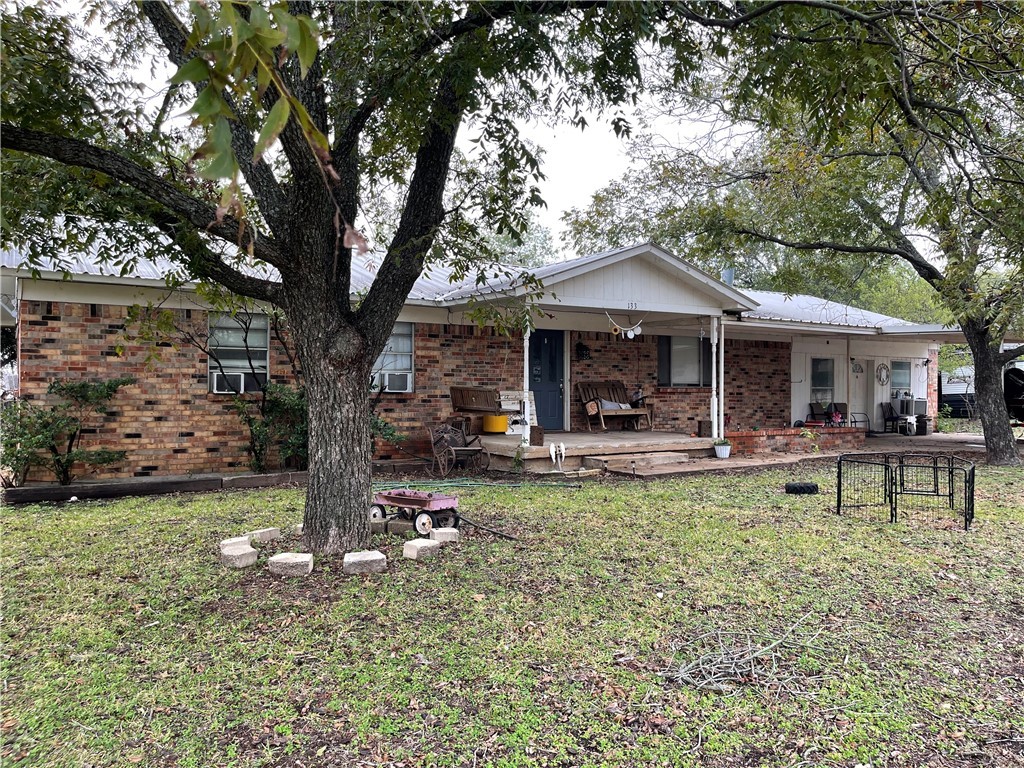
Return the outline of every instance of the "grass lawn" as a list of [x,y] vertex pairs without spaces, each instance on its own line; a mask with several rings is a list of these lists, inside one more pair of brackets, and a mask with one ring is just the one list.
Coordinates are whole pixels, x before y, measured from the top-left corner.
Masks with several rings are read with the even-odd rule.
[[[343,578],[339,562],[320,562],[309,579],[278,580],[261,565],[242,573],[217,565],[217,541],[258,527],[290,525],[301,520],[302,492],[278,490],[23,507],[3,509],[3,753],[5,765],[87,766],[737,766],[1024,766],[1024,472],[979,466],[976,522],[969,534],[950,525],[879,522],[834,514],[834,467],[820,468],[642,482],[592,482],[579,487],[469,488],[458,491],[465,515],[518,535],[513,543],[468,527],[464,541],[427,563],[401,560],[401,539],[381,535],[373,541],[390,557],[388,574]],[[693,660],[709,631],[757,632],[776,639],[801,618],[789,641],[770,652],[779,670],[763,685],[742,684],[715,693],[672,682],[661,673]],[[819,481],[821,496],[786,496],[781,486],[794,478]]]

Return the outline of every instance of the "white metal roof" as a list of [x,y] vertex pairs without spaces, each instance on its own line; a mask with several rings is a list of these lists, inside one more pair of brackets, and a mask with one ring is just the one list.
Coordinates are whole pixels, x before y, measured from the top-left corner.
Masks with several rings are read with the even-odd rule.
[[778,292],[750,290],[743,290],[745,294],[757,301],[760,306],[749,312],[744,312],[743,319],[750,319],[810,323],[818,325],[827,325],[875,328],[915,327],[914,323],[904,320],[865,310],[813,296],[800,294],[790,295]]
[[[912,334],[938,330],[938,326],[926,326],[808,295],[792,295],[776,292],[734,289],[656,245],[648,244],[610,250],[530,270],[547,285],[627,259],[643,255],[663,262],[678,270],[681,278],[697,282],[722,301],[724,308],[740,311],[745,322],[784,322],[819,328],[834,327],[873,329],[890,334]],[[417,280],[409,296],[410,303],[450,306],[462,304],[472,295],[516,292],[518,272],[516,268],[496,268],[482,284],[478,284],[475,274],[453,284],[450,280],[453,271],[445,265],[433,264]],[[95,246],[89,253],[73,253],[37,266],[42,273],[60,277],[65,272],[75,275],[88,276],[97,282],[143,282],[164,284],[168,276],[181,274],[180,264],[164,258],[137,259],[130,270],[102,262]],[[352,292],[357,293],[369,288],[375,276],[375,266],[372,255],[352,259]],[[17,251],[3,249],[0,253],[0,266],[26,276],[31,272],[22,266],[23,258]],[[246,268],[246,273],[266,279],[277,279],[276,271],[263,264]],[[957,328],[944,330],[955,335]]]

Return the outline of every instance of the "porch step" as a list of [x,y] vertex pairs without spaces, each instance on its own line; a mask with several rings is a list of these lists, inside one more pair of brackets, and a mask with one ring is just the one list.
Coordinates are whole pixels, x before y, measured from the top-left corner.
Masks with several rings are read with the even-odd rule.
[[663,475],[678,471],[689,461],[690,457],[688,453],[673,452],[659,452],[628,454],[623,454],[608,456],[585,456],[582,460],[584,467],[600,468],[611,474],[645,476]]

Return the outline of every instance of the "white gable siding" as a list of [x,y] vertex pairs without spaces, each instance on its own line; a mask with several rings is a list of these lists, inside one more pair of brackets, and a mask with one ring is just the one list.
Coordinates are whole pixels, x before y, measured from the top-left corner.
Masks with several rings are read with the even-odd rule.
[[651,311],[680,313],[721,314],[719,301],[683,281],[678,274],[673,275],[643,259],[634,259],[620,262],[546,286],[547,290],[555,294],[559,303],[570,306],[592,307],[641,312]]

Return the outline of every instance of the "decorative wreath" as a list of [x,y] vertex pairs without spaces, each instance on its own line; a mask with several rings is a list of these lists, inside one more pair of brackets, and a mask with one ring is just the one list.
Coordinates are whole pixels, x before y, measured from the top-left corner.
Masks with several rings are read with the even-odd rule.
[[878,365],[876,371],[876,375],[878,382],[882,385],[888,384],[890,380],[890,371],[889,366],[883,363]]

